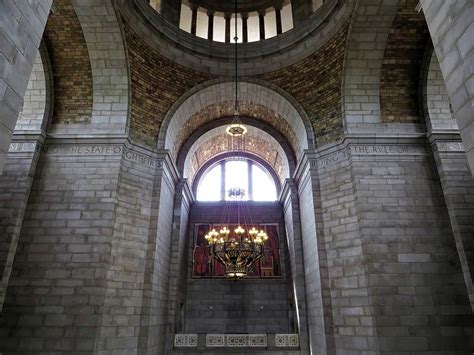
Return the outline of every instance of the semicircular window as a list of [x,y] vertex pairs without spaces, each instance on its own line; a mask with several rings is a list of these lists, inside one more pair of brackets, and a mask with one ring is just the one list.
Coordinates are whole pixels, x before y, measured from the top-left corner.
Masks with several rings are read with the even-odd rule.
[[275,180],[272,174],[260,164],[250,159],[227,159],[222,160],[205,171],[197,182],[196,197],[198,201],[230,201],[238,199],[245,201],[273,201],[277,200],[277,188]]

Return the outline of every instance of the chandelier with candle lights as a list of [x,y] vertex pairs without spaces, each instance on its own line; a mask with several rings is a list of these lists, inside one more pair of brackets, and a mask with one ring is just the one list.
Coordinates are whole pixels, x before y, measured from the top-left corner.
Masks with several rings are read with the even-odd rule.
[[225,277],[233,279],[238,279],[247,276],[252,265],[264,255],[264,245],[268,238],[267,234],[263,230],[259,230],[254,227],[246,230],[239,224],[232,232],[227,226],[223,226],[219,231],[212,229],[205,237],[208,242],[211,252],[216,260],[223,264]]
[[[253,266],[264,254],[265,243],[268,237],[264,230],[259,230],[252,225],[251,218],[246,218],[246,209],[241,203],[245,195],[245,190],[238,188],[230,188],[227,195],[237,203],[237,223],[237,227],[234,229],[223,223],[224,226],[218,231],[214,228],[206,234],[205,238],[208,243],[210,255],[224,266],[224,276],[231,279],[239,279],[248,275]],[[235,63],[234,117],[231,124],[225,129],[229,137],[229,151],[236,155],[243,154],[245,147],[245,136],[247,129],[241,122],[239,118],[238,105],[238,63],[237,50],[238,46],[237,27],[237,21],[235,21]],[[246,228],[242,227],[241,218],[246,222]],[[235,11],[237,19],[237,1],[235,1]]]

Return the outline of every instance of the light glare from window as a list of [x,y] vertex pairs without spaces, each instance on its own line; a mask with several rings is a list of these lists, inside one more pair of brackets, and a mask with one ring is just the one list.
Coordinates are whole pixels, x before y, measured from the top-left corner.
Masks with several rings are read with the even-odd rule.
[[271,177],[259,167],[254,164],[252,168],[253,192],[253,201],[261,201],[276,200],[276,188],[274,183]]
[[[212,201],[233,200],[227,196],[230,188],[239,188],[245,191],[244,201],[252,200],[255,201],[273,201],[277,200],[277,191],[275,183],[270,173],[252,161],[246,160],[227,160],[220,163],[204,173],[197,186],[197,200],[202,201]],[[249,195],[250,191],[249,187],[249,164],[251,164],[252,171],[251,172],[252,196]],[[221,178],[222,170],[223,165],[225,172],[225,178],[223,182]],[[222,184],[224,184],[224,195],[222,195]]]
[[248,186],[248,161],[227,161],[225,167],[225,190],[226,194],[225,199],[228,200],[233,200],[228,195],[229,190],[234,188],[244,190],[245,194],[243,200],[248,200],[248,195],[249,191]]
[[221,193],[220,189],[221,183],[221,167],[222,166],[218,165],[205,174],[199,183],[197,190],[197,199],[201,201],[219,201],[221,198],[220,193]]

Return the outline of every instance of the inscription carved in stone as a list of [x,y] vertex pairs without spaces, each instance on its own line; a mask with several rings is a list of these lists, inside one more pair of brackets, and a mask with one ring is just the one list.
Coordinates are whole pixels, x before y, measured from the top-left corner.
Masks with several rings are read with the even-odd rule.
[[44,146],[43,149],[44,153],[51,155],[76,155],[80,156],[101,155],[116,155],[121,154],[122,150],[122,146],[116,145],[50,145],[48,146]]
[[385,155],[390,156],[405,155],[403,156],[412,155],[424,155],[426,152],[425,147],[418,145],[395,145],[352,145],[348,148],[345,148],[341,150],[321,157],[311,161],[311,167],[317,167],[321,168],[345,160],[351,156],[362,155],[372,156],[375,155]]
[[[161,167],[162,165],[161,160],[153,158],[147,155],[129,149],[125,149],[120,145],[71,145],[49,145],[42,148],[44,153],[53,156],[110,156],[123,154],[125,160],[130,161],[149,167]],[[22,147],[13,146],[17,150]],[[20,144],[19,142],[14,144]],[[10,148],[12,150],[12,144]]]
[[440,142],[442,143],[437,143],[437,147],[438,151],[443,152],[464,152],[465,150],[463,144],[460,142]]
[[131,161],[150,167],[161,167],[162,165],[160,160],[152,158],[143,154],[138,153],[130,150],[126,150],[125,153],[125,159]]
[[9,152],[33,152],[35,151],[37,146],[35,142],[25,142],[21,143],[11,143],[9,148]]

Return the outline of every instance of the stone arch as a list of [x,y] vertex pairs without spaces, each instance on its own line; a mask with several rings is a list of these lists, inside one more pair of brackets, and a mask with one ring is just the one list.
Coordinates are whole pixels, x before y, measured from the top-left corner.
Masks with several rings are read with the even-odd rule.
[[400,2],[397,12],[395,16],[386,42],[380,76],[380,107],[381,121],[385,123],[421,123],[423,119],[421,109],[422,108],[420,91],[421,87],[421,74],[427,45],[429,41],[429,32],[423,15],[415,9],[419,0],[405,0]]
[[380,123],[380,77],[386,42],[394,19],[398,9],[398,1],[389,2],[381,0],[360,0],[354,10],[350,26],[349,38],[347,42],[345,65],[343,83],[343,110],[345,114],[345,122],[346,126],[356,125],[366,123]]
[[[238,86],[239,94],[239,112],[246,116],[261,120],[269,124],[283,135],[293,148],[295,154],[298,159],[305,149],[314,148],[314,139],[313,130],[307,115],[298,103],[287,94],[277,88],[262,81],[253,80],[240,82]],[[158,144],[158,148],[170,149],[172,155],[176,157],[182,145],[191,134],[203,124],[214,119],[232,115],[233,111],[233,94],[234,82],[219,80],[212,80],[196,87],[181,97],[168,112],[160,129]]]
[[[83,72],[80,76],[84,80],[88,79],[86,93],[75,91],[81,99],[81,104],[87,102],[87,110],[83,112],[83,120],[77,120],[77,114],[63,120],[60,116],[51,128],[50,133],[66,133],[70,132],[79,133],[122,134],[126,132],[128,121],[128,108],[129,94],[128,71],[124,40],[113,5],[111,0],[84,1],[74,0],[61,0],[57,2],[51,16],[56,18],[57,25],[55,30],[60,38],[71,31],[66,24],[73,21],[78,29],[70,36],[82,37],[78,43],[59,43],[69,49],[65,52],[74,54],[76,50],[85,51],[89,69],[84,69],[88,74]],[[55,42],[51,44],[50,50],[54,51]],[[90,97],[85,100],[84,95]]]
[[[197,191],[199,184],[200,180],[205,176],[205,174],[222,161],[232,157],[232,155],[227,153],[223,153],[215,156],[202,165],[197,171],[191,186],[191,189],[195,197],[197,197]],[[265,160],[258,156],[247,152],[243,154],[243,158],[250,160],[255,164],[259,166],[270,175],[275,185],[277,196],[281,193],[282,187],[282,183],[279,177],[272,166]]]
[[[229,120],[219,120],[221,124],[213,128],[209,129],[202,135],[198,133],[199,137],[196,139],[190,138],[192,141],[191,145],[182,151],[178,159],[178,169],[182,169],[183,178],[187,178],[191,186],[198,171],[210,160],[227,152],[228,148],[227,144],[228,140],[224,128]],[[264,129],[254,126],[249,119],[244,121],[248,129],[245,139],[245,152],[258,157],[267,163],[273,169],[282,185],[286,178],[290,178],[290,170],[294,172],[294,161],[290,162],[288,158],[287,153],[279,141]]]
[[81,25],[88,48],[93,76],[93,92],[94,98],[93,102],[92,121],[93,125],[100,129],[111,129],[117,133],[123,133],[127,126],[129,93],[128,72],[124,41],[117,17],[111,0],[91,0],[87,1],[71,0]]
[[423,93],[423,107],[428,131],[441,130],[457,130],[458,128],[456,120],[454,119],[449,97],[436,53],[434,51],[432,47],[431,49],[426,64]]
[[44,40],[49,51],[54,82],[54,89],[55,103],[52,120],[53,124],[80,124],[84,125],[90,123],[93,103],[92,73],[89,53],[79,19],[70,0],[58,0],[55,1],[44,32]]
[[42,41],[34,62],[32,71],[23,100],[23,105],[16,123],[14,133],[40,133],[44,132],[47,126],[51,121],[54,97],[53,92],[53,82],[51,68],[47,48]]

